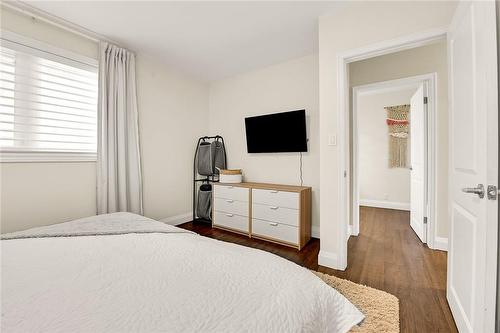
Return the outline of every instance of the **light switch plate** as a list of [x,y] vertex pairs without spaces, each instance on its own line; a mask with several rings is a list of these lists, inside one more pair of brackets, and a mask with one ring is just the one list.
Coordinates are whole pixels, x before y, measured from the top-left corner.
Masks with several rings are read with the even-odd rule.
[[336,137],[336,135],[328,135],[328,145],[331,146],[336,146],[337,142]]

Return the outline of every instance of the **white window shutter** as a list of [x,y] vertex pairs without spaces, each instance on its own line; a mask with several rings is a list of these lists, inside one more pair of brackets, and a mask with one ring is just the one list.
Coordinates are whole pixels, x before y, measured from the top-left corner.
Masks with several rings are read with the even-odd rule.
[[97,113],[98,71],[97,67],[82,64],[62,56],[32,48],[3,41],[0,53],[0,148],[1,152],[14,152],[37,153],[46,152],[95,154],[97,145]]

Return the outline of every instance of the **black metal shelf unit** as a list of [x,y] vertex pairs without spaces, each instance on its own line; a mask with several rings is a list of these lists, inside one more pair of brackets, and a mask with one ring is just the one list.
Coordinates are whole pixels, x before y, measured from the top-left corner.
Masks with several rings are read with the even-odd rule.
[[206,182],[208,184],[214,183],[219,181],[218,174],[209,175],[204,178],[199,178],[199,174],[197,168],[198,164],[197,162],[198,154],[198,150],[201,142],[221,140],[224,150],[224,161],[227,166],[227,158],[223,136],[217,135],[215,136],[204,136],[199,138],[197,142],[194,156],[193,171],[193,194],[192,192],[193,200],[192,206],[193,208],[192,214],[193,222],[210,222],[212,221],[202,218],[198,218],[196,214],[197,202],[198,182],[202,184]]

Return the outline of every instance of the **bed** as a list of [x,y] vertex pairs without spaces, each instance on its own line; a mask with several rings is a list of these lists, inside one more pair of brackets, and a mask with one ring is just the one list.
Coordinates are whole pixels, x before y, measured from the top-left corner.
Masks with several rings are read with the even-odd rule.
[[293,332],[346,332],[364,319],[363,314],[344,297],[309,271],[287,260],[267,252],[207,238],[188,231],[137,215],[128,213],[113,213],[2,235],[1,248],[2,262],[1,266],[2,332]]

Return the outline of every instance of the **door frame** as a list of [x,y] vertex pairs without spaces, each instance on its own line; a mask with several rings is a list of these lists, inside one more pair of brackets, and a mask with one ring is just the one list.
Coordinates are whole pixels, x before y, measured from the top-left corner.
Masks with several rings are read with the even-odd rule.
[[420,84],[424,84],[424,94],[428,97],[428,101],[425,111],[425,134],[426,140],[425,159],[426,169],[425,173],[426,183],[425,187],[426,195],[426,199],[425,216],[427,217],[426,242],[430,248],[435,249],[446,250],[440,242],[436,242],[436,229],[435,214],[436,192],[437,147],[436,142],[436,130],[438,105],[437,96],[437,72],[392,80],[384,81],[353,87],[352,100],[352,147],[352,162],[351,175],[352,189],[350,200],[352,203],[352,212],[352,230],[349,236],[359,236],[359,218],[360,196],[359,169],[359,142],[358,99],[361,95],[395,91],[414,87],[417,88]]
[[337,113],[338,135],[339,155],[339,165],[337,177],[340,185],[338,194],[339,202],[338,221],[340,221],[340,229],[338,235],[338,239],[340,246],[338,261],[338,269],[345,269],[347,266],[347,259],[349,220],[349,202],[348,197],[349,179],[348,174],[350,158],[349,153],[349,90],[349,63],[427,45],[439,40],[447,40],[448,26],[442,27],[389,40],[350,50],[338,54],[337,59],[337,97],[338,95],[337,108],[340,111]]

